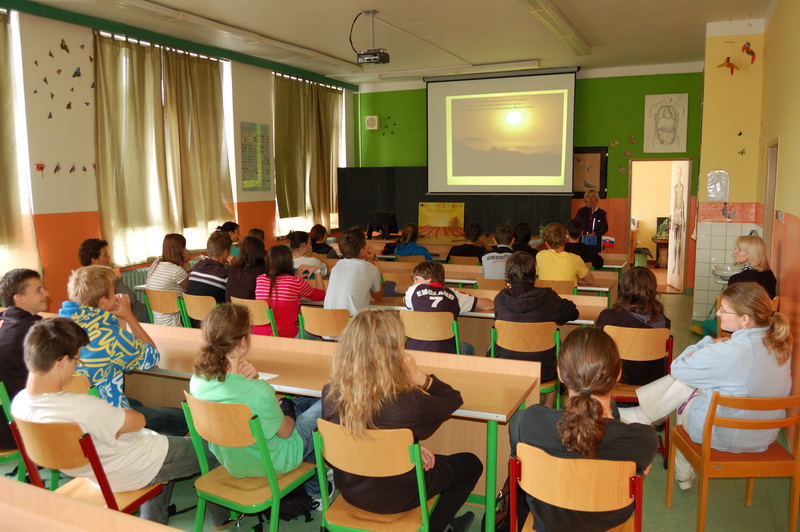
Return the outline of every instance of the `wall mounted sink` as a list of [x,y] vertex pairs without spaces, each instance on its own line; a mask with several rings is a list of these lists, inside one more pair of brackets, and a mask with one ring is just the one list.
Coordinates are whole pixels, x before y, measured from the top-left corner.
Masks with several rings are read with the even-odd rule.
[[716,265],[712,266],[712,271],[715,277],[717,282],[721,284],[726,284],[731,276],[742,271],[742,266]]

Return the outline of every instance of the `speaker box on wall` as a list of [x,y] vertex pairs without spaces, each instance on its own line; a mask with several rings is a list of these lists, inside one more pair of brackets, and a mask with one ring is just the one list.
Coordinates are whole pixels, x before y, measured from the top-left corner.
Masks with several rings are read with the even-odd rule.
[[380,117],[377,115],[369,115],[365,117],[365,130],[378,130],[380,126]]

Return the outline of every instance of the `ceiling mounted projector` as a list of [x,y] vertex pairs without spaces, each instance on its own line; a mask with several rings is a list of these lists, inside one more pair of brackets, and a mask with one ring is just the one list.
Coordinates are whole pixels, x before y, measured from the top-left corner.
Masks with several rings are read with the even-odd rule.
[[368,50],[363,50],[357,54],[357,63],[360,64],[374,63],[379,64],[385,64],[390,62],[390,57],[387,51],[383,49],[366,49]]
[[[390,62],[390,57],[386,49],[375,47],[374,15],[378,13],[376,10],[364,11],[358,14],[353,21],[350,31],[350,41],[351,47],[357,56],[357,64],[386,64]],[[353,45],[352,36],[354,24],[362,14],[367,14],[370,18],[371,47],[358,52]]]

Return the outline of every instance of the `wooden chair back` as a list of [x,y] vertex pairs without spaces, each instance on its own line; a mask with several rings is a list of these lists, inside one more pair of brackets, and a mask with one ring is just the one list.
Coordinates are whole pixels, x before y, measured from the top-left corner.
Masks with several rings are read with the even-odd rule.
[[253,416],[251,409],[246,404],[212,402],[199,399],[184,391],[185,397],[192,415],[195,428],[200,437],[209,442],[218,445],[228,447],[241,447],[250,446],[256,442],[249,428],[248,422]]
[[453,314],[449,312],[423,312],[408,310],[399,310],[400,316],[405,328],[405,333],[407,337],[419,340],[428,341],[436,341],[449,339],[454,337],[453,324]]
[[317,336],[332,337],[339,337],[342,333],[347,325],[350,318],[349,310],[345,309],[325,309],[320,307],[306,306],[302,306],[300,310],[303,320],[303,326],[306,331]]
[[411,271],[412,271],[416,264],[404,262],[382,261],[377,261],[375,264],[383,276],[384,273],[397,272],[406,274],[410,276]]
[[340,470],[357,475],[373,477],[386,477],[399,475],[414,469],[414,464],[409,453],[409,446],[414,445],[413,433],[408,429],[367,430],[366,438],[356,438],[340,425],[318,419],[318,430],[324,442],[323,455],[327,462]]
[[91,383],[87,377],[83,375],[74,375],[63,385],[63,391],[76,394],[87,394],[92,387]]
[[548,287],[554,290],[559,295],[565,295],[574,294],[575,287],[575,283],[571,281],[544,280],[538,279],[535,282],[535,286],[542,288]]
[[202,322],[211,310],[217,306],[217,303],[215,298],[211,296],[207,296],[184,294],[182,296],[187,315],[192,319]]
[[249,309],[251,325],[256,326],[265,325],[270,323],[268,315],[268,311],[270,308],[268,302],[264,300],[254,300],[231,297],[231,303],[245,306]]
[[553,322],[531,323],[524,323],[496,320],[494,326],[497,332],[497,345],[506,349],[526,353],[543,351],[556,346],[556,337],[557,325]]
[[315,258],[316,257],[327,266],[329,274],[334,266],[337,264],[340,259],[338,258],[328,258],[326,255],[314,254]]
[[426,260],[424,255],[408,255],[406,256],[396,256],[397,262],[410,263],[415,265],[420,263]]
[[670,333],[670,329],[662,328],[655,329],[649,328],[636,328],[612,326],[605,326],[604,330],[616,343],[620,356],[623,360],[636,361],[649,361],[661,359],[672,354]]
[[476,282],[478,289],[485,290],[491,290],[498,291],[507,288],[507,283],[505,279],[487,279],[482,275],[478,274],[476,277]]
[[179,305],[177,301],[178,296],[176,292],[171,290],[153,290],[146,287],[145,292],[148,305],[152,311],[158,312],[164,314],[174,314],[179,312]]
[[[710,453],[710,444],[713,427],[720,427],[733,429],[762,430],[786,428],[800,424],[800,416],[795,409],[800,407],[800,395],[784,397],[765,397],[761,398],[724,396],[717,392],[713,392],[709,405],[703,432],[703,448],[708,447]],[[796,412],[783,418],[772,420],[763,420],[741,419],[729,417],[724,417],[717,412],[717,406],[738,410],[755,411],[765,411],[784,410]],[[800,458],[800,448],[795,448],[795,462]]]
[[407,287],[412,285],[413,281],[410,272],[382,272],[381,275],[384,281],[390,281],[395,282],[399,286],[403,286]]
[[21,419],[15,419],[18,428],[25,445],[28,456],[37,464],[43,467],[53,469],[73,469],[85,466],[90,462],[84,454],[80,444],[84,432],[77,423],[43,423],[28,421]]
[[455,256],[451,255],[450,258],[450,264],[467,265],[480,265],[480,260],[476,257],[459,256]]
[[636,530],[641,530],[642,477],[636,474],[636,464],[632,461],[617,461],[593,459],[569,459],[552,456],[540,449],[521,442],[517,447],[517,457],[511,459],[511,482],[512,518],[511,529],[516,530],[516,506],[518,502],[514,485],[518,484],[526,493],[548,504],[571,510],[596,512],[618,510],[629,506],[633,497],[636,506],[635,515]]
[[602,311],[608,309],[608,304],[606,298],[598,297],[594,295],[587,295],[559,294],[559,297],[574,302],[579,311],[579,319],[586,320],[596,321]]
[[780,304],[780,296],[777,296],[772,299],[772,308],[774,312],[779,312]]

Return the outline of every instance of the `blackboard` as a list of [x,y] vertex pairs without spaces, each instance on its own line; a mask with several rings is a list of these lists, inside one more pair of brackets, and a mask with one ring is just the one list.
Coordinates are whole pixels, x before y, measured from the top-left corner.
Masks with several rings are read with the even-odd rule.
[[465,206],[465,223],[476,222],[480,223],[485,233],[491,233],[498,224],[507,223],[513,226],[520,222],[528,222],[536,235],[539,225],[555,221],[566,224],[572,216],[571,209],[571,198],[567,196],[537,195],[427,195],[427,167],[375,167],[371,168],[338,168],[339,227],[343,229],[358,225],[365,229],[367,223],[372,221],[372,212],[379,210],[392,210],[396,212],[399,227],[406,223],[418,223],[418,203],[423,202],[463,202]]

